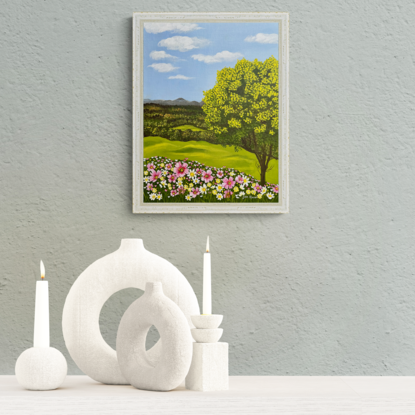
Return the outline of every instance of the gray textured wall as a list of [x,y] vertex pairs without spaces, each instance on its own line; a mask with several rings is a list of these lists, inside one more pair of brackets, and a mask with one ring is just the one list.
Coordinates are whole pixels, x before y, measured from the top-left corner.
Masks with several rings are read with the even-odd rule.
[[[414,66],[415,6],[412,1],[247,1],[123,1],[2,0],[0,16],[0,130],[1,138],[0,161],[0,374],[12,374],[17,356],[32,343],[34,300],[34,285],[40,257],[45,261],[50,283],[51,343],[67,355],[71,374],[79,373],[65,350],[61,329],[61,314],[66,294],[77,276],[93,261],[117,248],[122,237],[143,237],[147,249],[172,261],[188,277],[200,300],[202,256],[207,233],[212,240],[214,311],[225,314],[223,339],[230,343],[230,374],[261,375],[415,375],[414,182],[415,168]],[[242,216],[132,215],[131,32],[133,11],[290,11],[290,61],[291,101],[290,126],[290,213],[285,215]],[[101,320],[105,337],[113,343],[119,318],[135,295],[131,292],[118,294],[107,303]]]

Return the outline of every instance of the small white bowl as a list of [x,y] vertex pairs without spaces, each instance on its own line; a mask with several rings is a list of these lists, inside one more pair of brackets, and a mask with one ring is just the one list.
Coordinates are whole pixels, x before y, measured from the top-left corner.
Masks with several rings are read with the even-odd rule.
[[217,329],[220,325],[223,319],[223,315],[217,315],[213,314],[211,315],[194,315],[190,316],[192,321],[194,325],[197,329]]
[[195,328],[197,329],[191,329],[191,332],[194,339],[197,343],[216,343],[221,337],[223,333],[223,329],[219,328],[213,329],[199,329]]

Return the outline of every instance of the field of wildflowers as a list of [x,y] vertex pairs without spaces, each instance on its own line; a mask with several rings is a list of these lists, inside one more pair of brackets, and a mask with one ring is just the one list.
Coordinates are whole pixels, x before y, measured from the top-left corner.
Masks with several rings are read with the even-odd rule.
[[144,194],[144,202],[159,203],[277,203],[279,190],[278,184],[267,183],[263,186],[253,177],[235,169],[223,167],[223,168],[210,167],[198,162],[186,159],[182,160],[173,160],[163,157],[144,158],[143,178]]

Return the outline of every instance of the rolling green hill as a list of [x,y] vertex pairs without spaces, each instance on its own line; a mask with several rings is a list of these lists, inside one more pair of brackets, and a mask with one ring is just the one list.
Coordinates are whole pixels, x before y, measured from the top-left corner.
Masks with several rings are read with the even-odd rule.
[[184,131],[184,130],[201,131],[206,131],[201,128],[197,127],[196,127],[192,125],[180,125],[182,126],[173,127],[174,130],[180,130]]
[[[175,160],[175,159],[182,160],[186,158],[214,167],[226,167],[236,169],[253,176],[260,181],[260,173],[256,166],[256,159],[255,155],[242,149],[236,152],[233,147],[227,147],[202,141],[191,141],[185,142],[177,141],[173,141],[160,137],[144,137],[144,158],[159,156],[166,157]],[[270,164],[272,168],[266,175],[266,180],[271,183],[278,184],[278,160],[272,160]]]

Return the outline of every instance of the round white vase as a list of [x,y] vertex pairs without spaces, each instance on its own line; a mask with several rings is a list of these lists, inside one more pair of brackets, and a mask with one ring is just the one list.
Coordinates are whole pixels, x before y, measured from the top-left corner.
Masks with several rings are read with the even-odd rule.
[[63,382],[67,373],[67,363],[65,358],[61,352],[54,348],[50,347],[33,347],[24,351],[17,360],[15,368],[16,377],[20,385],[29,390],[38,390],[40,391],[57,389]]
[[[146,250],[141,239],[123,239],[118,250],[96,261],[85,270],[74,283],[65,301],[62,324],[65,343],[72,358],[81,370],[96,381],[108,384],[129,384],[119,369],[116,352],[106,343],[101,334],[99,326],[99,318],[102,307],[112,294],[126,288],[136,288],[144,290],[147,282],[161,282],[166,296],[176,303],[186,317],[189,327],[193,327],[190,316],[200,313],[196,296],[188,281],[176,267],[166,260]],[[159,342],[147,352],[150,359],[157,359],[161,351],[161,343]]]
[[[188,323],[183,313],[177,305],[163,294],[162,283],[147,283],[145,293],[128,308],[121,320],[118,331],[116,345],[118,361],[122,373],[129,383],[139,389],[158,391],[169,391],[179,386],[184,380],[190,368],[193,349],[191,336]],[[148,355],[145,346],[147,333],[153,324],[160,334],[161,346],[160,354],[156,360]]]

